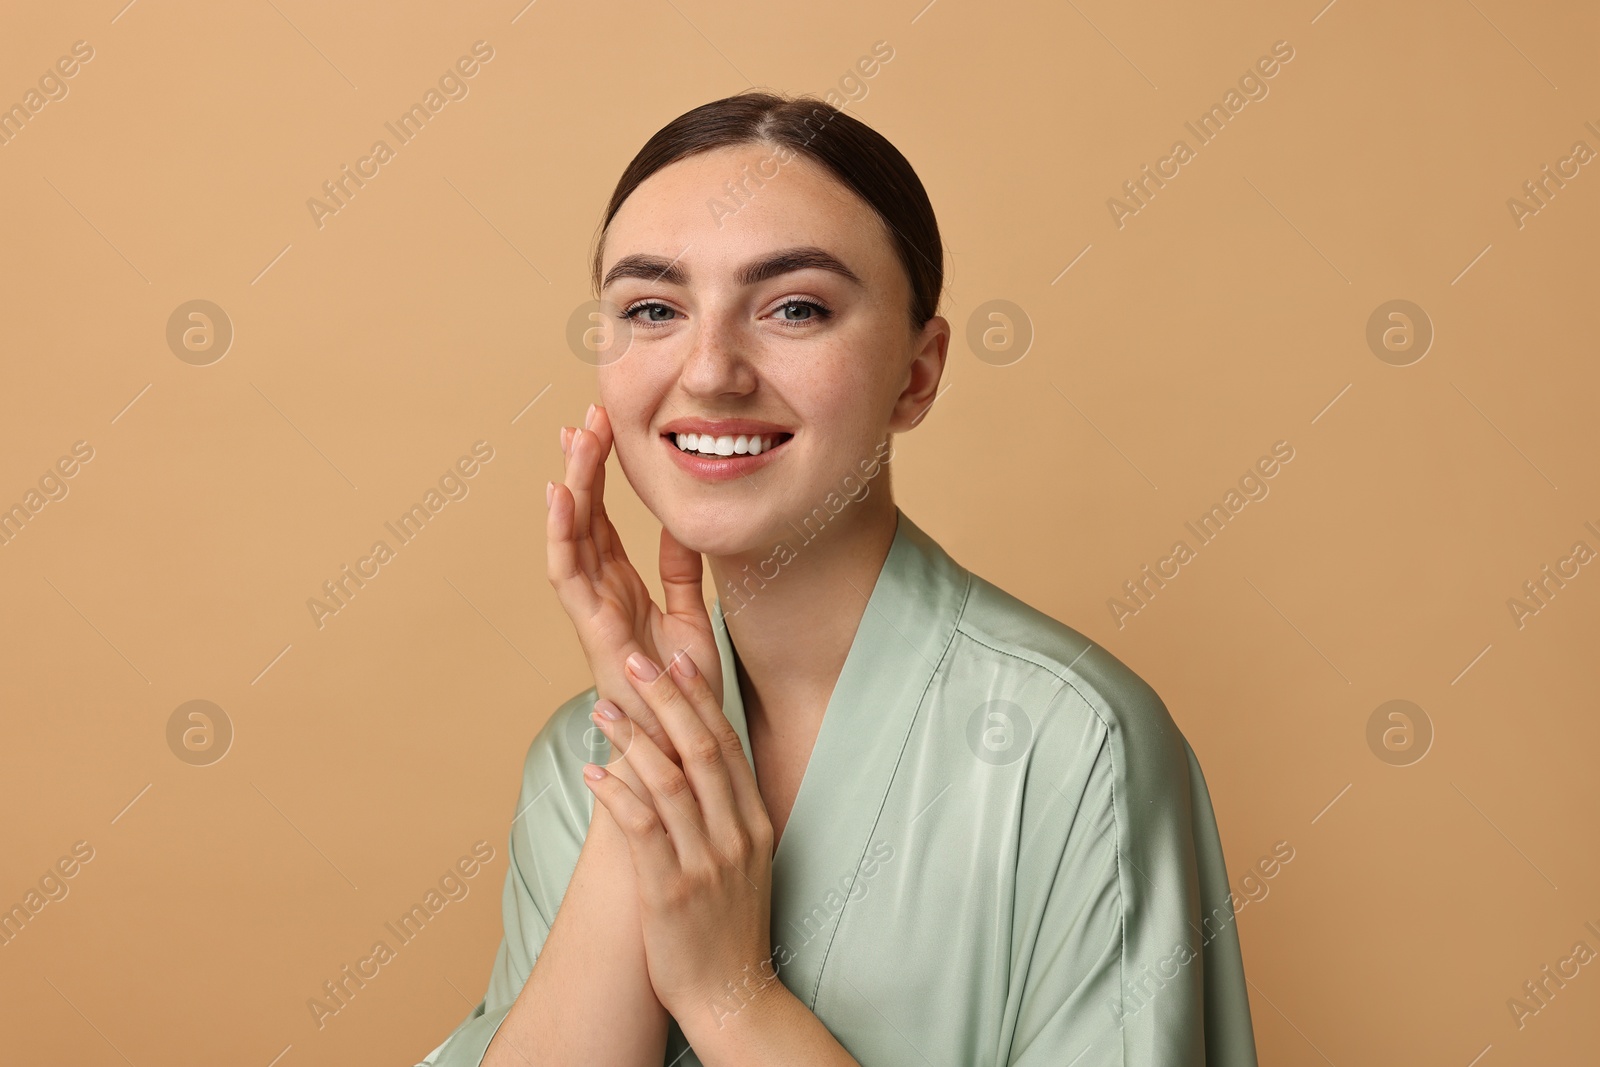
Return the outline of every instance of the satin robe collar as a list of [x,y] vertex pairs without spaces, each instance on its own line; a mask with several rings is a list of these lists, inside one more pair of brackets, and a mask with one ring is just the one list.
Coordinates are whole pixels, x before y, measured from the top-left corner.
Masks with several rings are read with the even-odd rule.
[[[773,858],[772,926],[775,941],[794,942],[791,927],[851,885],[867,852],[902,752],[937,669],[954,636],[973,577],[896,506],[896,532],[831,696],[796,798]],[[785,984],[813,1010],[826,951],[843,911],[841,906],[819,930],[808,926],[805,946],[782,971]],[[734,651],[718,597],[711,617],[725,685],[723,709],[754,767]]]

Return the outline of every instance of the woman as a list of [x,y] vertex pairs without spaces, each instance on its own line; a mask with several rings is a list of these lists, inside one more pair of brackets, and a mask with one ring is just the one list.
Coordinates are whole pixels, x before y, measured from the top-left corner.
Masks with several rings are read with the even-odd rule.
[[[427,1064],[959,1064],[964,1065],[1255,1064],[1247,995],[1220,842],[1198,763],[1155,692],[1108,652],[962,568],[895,506],[889,486],[893,436],[914,428],[936,399],[951,329],[938,314],[943,254],[933,211],[913,168],[880,134],[821,102],[749,92],[691,110],[656,133],[624,172],[604,216],[593,280],[616,325],[597,369],[601,404],[561,434],[565,479],[547,487],[549,577],[578,634],[596,685],[558,708],[528,750],[503,899],[504,935],[484,997]],[[613,447],[631,486],[660,522],[661,607],[633,571],[603,505],[605,460]],[[703,556],[720,595],[709,615],[701,595]]]

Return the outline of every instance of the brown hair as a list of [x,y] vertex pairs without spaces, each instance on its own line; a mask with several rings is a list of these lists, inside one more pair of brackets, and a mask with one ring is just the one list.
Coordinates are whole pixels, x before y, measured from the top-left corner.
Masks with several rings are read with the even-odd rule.
[[624,170],[608,203],[596,238],[591,280],[598,296],[604,241],[609,224],[623,203],[644,180],[664,167],[701,151],[746,144],[770,144],[820,163],[873,208],[889,232],[911,286],[910,320],[915,333],[936,313],[943,286],[943,250],[935,215],[924,187],[909,162],[886,138],[860,121],[821,100],[808,96],[786,97],[763,91],[748,91],[698,106],[667,123],[649,139]]

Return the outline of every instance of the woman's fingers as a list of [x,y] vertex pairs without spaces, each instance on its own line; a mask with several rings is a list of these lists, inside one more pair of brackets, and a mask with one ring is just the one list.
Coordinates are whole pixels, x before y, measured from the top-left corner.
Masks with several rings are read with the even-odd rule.
[[656,813],[678,847],[678,855],[686,854],[685,847],[696,847],[694,841],[705,841],[707,829],[697,797],[682,768],[666,757],[648,736],[637,730],[628,731],[626,718],[609,720],[603,713],[609,702],[599,702],[590,719],[614,742],[614,750],[624,743],[620,738],[629,737],[623,757],[647,788]]
[[576,427],[563,427],[566,439],[563,481],[572,493],[577,504],[575,511],[575,533],[580,538],[588,537],[589,531],[589,495],[593,474],[583,474],[583,429]]
[[[665,727],[681,758],[683,775],[699,802],[704,821],[720,853],[746,831],[745,811],[732,783],[741,768],[731,763],[726,739],[712,730],[678,684],[681,677],[686,684],[697,682],[702,699],[710,696],[707,686],[686,655],[675,657],[680,665],[670,672],[662,672],[647,656],[629,656],[627,673],[634,686]],[[737,761],[748,772],[741,745],[724,716],[722,721],[738,753]],[[641,776],[649,783],[649,777],[641,770]]]
[[663,524],[660,539],[659,570],[666,614],[695,620],[708,619],[703,592],[703,562],[701,554],[680,544]]
[[596,797],[608,810],[627,839],[637,872],[661,885],[677,869],[678,863],[674,847],[653,804],[639,797],[614,774],[593,764],[586,764],[583,770],[584,780]]
[[596,528],[604,527],[607,547],[611,561],[632,567],[621,539],[608,515],[601,515],[597,521]]
[[614,443],[613,432],[606,409],[595,404],[588,425],[598,441],[599,455],[592,486],[590,528],[600,560],[611,559],[614,553],[620,553],[620,542],[606,514],[604,495],[607,462]]
[[593,539],[591,527],[595,471],[600,458],[597,439],[591,431],[576,428],[570,438],[564,481],[574,499],[573,526],[579,562],[590,576],[598,579],[600,556]]
[[[597,700],[591,709],[590,718],[592,727],[600,732],[608,741],[610,757],[604,765],[608,772],[622,780],[640,799],[649,802],[649,790],[625,756],[632,743],[634,734],[639,728],[615,703],[602,697]],[[608,719],[605,713],[606,708],[622,716],[616,723],[615,728],[608,730],[604,726]]]
[[[614,559],[625,564],[629,563],[628,556],[614,525],[609,519],[604,500],[604,491],[608,459],[614,443],[614,434],[607,410],[596,404],[589,428],[600,441],[600,452],[591,493],[590,533],[595,543],[597,554],[601,560]],[[562,445],[564,454],[568,453],[575,428],[562,428]]]
[[[606,686],[618,695],[626,694],[630,701],[623,708],[632,724],[653,742],[669,759],[681,764],[682,757],[663,723],[655,712],[634,689],[624,667],[620,672],[625,677],[617,677],[613,673],[614,686]],[[620,652],[612,662],[619,664],[629,656],[638,653],[648,656],[635,639],[622,644]],[[596,658],[590,655],[591,662]]]
[[737,733],[723,711],[719,699],[711,690],[708,680],[698,668],[687,650],[679,649],[668,665],[679,690],[719,746],[734,798],[749,827],[763,821],[770,834],[770,819],[756,783],[753,770]]
[[573,528],[573,498],[564,484],[552,482],[547,487],[547,576],[565,610],[575,619],[590,617],[597,608],[598,597],[588,576],[582,567]]
[[[570,426],[562,426],[559,432],[560,445],[563,456],[563,467],[560,483],[569,487],[570,493],[573,482],[573,473],[575,457],[574,445],[577,428]],[[597,568],[590,561],[593,554],[584,543],[587,538],[587,533],[574,529],[574,547],[578,563],[591,578],[597,577]],[[578,515],[578,506],[574,504],[574,514]]]
[[[713,635],[713,629],[703,592],[704,565],[701,554],[683,545],[663,525],[660,536],[659,574],[663,590],[664,616],[686,623],[701,638],[683,651],[704,655],[707,662],[718,668],[718,652]],[[720,686],[711,696],[719,718],[721,697],[727,691]]]

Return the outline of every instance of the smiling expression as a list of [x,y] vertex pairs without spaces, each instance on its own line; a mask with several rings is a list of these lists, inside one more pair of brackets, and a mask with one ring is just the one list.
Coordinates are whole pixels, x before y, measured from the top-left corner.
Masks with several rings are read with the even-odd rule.
[[747,144],[693,154],[658,171],[641,183],[616,212],[605,234],[601,299],[627,337],[623,355],[599,367],[599,393],[613,425],[618,459],[630,483],[653,514],[686,546],[719,557],[766,549],[794,533],[789,524],[810,512],[878,450],[886,435],[912,427],[931,399],[948,341],[949,325],[937,315],[917,333],[909,323],[910,285],[881,217],[819,163],[797,156],[732,214],[710,211],[709,201],[727,201],[723,185],[771,154],[771,146]]

